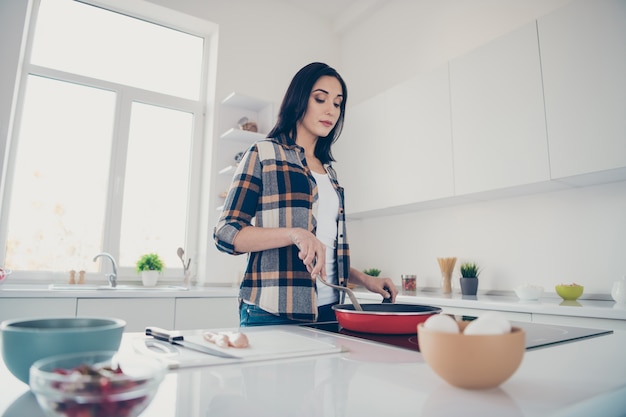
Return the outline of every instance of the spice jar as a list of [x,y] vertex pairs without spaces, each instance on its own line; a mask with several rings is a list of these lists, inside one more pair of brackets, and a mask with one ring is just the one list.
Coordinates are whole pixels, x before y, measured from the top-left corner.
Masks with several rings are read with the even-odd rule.
[[415,292],[416,290],[416,275],[410,274],[403,274],[402,276],[401,274],[402,286],[402,290],[406,292]]

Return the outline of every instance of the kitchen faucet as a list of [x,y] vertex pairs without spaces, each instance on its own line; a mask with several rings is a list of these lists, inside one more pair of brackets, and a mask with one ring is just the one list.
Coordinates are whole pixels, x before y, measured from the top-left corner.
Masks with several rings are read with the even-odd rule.
[[104,253],[98,253],[98,254],[94,256],[93,260],[94,262],[100,257],[104,257],[109,258],[112,264],[112,273],[108,274],[108,279],[109,283],[112,288],[116,288],[117,284],[117,267],[116,262],[114,258],[111,254],[103,252]]

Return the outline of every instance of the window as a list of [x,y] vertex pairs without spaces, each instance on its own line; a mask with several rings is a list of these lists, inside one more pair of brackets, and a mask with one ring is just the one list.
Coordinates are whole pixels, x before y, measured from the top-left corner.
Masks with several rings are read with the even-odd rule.
[[[210,34],[136,17],[92,4],[70,0],[40,0],[35,2],[31,35],[28,42],[19,106],[12,143],[16,147],[8,171],[8,186],[2,212],[6,246],[4,265],[14,271],[14,277],[54,278],[72,269],[96,273],[99,265],[91,260],[100,251],[110,252],[117,259],[121,278],[134,277],[134,263],[143,253],[156,252],[165,260],[165,278],[182,279],[182,266],[176,254],[176,248],[194,246],[198,233],[192,226],[200,203],[198,195],[206,92],[208,41]],[[130,1],[144,8],[149,3]],[[116,2],[125,7],[129,2]]]

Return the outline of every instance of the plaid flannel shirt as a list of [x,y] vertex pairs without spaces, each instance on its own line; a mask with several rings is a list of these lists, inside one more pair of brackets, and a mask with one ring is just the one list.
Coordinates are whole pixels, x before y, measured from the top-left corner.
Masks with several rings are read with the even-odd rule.
[[[258,141],[247,151],[234,174],[233,183],[226,198],[222,214],[214,231],[214,238],[218,249],[229,254],[240,255],[235,251],[233,243],[236,235],[242,228],[255,224],[255,227],[301,227],[315,234],[318,196],[317,185],[306,163],[303,149],[285,136]],[[298,249],[294,244],[285,247],[249,253],[244,277],[239,292],[240,299],[257,305],[266,311],[295,320],[314,321],[317,317],[316,294],[316,283],[298,256]],[[341,285],[346,285],[349,271],[349,248],[346,235],[343,188],[339,186],[334,169],[329,165],[324,165],[339,198],[338,229],[336,252],[338,280]]]

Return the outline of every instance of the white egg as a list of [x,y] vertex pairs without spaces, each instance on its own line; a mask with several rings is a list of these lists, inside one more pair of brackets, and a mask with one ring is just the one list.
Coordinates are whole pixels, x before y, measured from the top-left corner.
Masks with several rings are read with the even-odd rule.
[[478,335],[501,334],[510,333],[511,329],[511,324],[501,313],[495,312],[487,312],[471,322],[467,325],[464,331],[464,334],[471,335]]
[[479,317],[483,320],[489,320],[494,322],[498,324],[502,329],[503,333],[507,333],[511,332],[511,325],[509,320],[502,313],[494,311],[490,311],[485,313]]
[[449,316],[444,314],[436,314],[427,319],[424,323],[424,328],[430,330],[439,332],[450,333],[460,333],[459,328],[456,320]]

